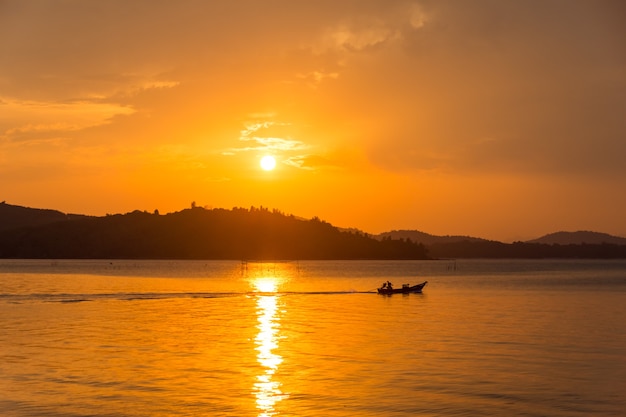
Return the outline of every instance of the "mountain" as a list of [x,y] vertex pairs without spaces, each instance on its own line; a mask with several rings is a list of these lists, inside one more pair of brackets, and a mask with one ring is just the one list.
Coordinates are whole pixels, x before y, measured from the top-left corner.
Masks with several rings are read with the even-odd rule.
[[626,238],[614,236],[608,234],[588,231],[584,231],[568,232],[562,231],[560,232],[552,233],[533,240],[527,241],[527,243],[537,243],[554,245],[555,244],[563,245],[582,244],[603,244],[626,245]]
[[37,226],[84,217],[80,215],[66,214],[56,210],[31,208],[8,204],[5,202],[0,202],[0,231],[5,230],[26,227]]
[[438,236],[429,234],[415,230],[393,230],[389,232],[385,232],[375,236],[377,238],[382,239],[386,238],[399,239],[409,239],[414,242],[429,245],[445,243],[466,242],[486,242],[486,239],[466,236]]

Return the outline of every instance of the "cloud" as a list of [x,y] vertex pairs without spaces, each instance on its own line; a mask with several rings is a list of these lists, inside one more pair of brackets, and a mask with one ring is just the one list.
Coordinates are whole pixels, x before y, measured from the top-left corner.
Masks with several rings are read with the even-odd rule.
[[420,30],[403,32],[400,51],[389,48],[377,52],[379,56],[362,67],[352,92],[365,91],[372,100],[357,101],[354,114],[367,114],[373,127],[362,137],[372,162],[389,171],[441,170],[458,174],[476,173],[491,174],[512,172],[525,175],[625,175],[626,165],[614,156],[626,153],[624,117],[626,80],[623,69],[626,65],[626,57],[621,40],[626,36],[625,27],[613,14],[624,17],[607,3],[600,6],[584,3],[546,2],[539,7],[530,3],[488,2],[479,1],[469,3],[425,2],[428,19]]
[[286,165],[305,170],[316,170],[322,168],[333,168],[337,166],[329,160],[321,156],[317,155],[299,155],[297,156],[293,156],[288,158],[282,162]]
[[[293,123],[280,122],[272,120],[267,120],[275,117],[275,114],[266,114],[265,120],[259,120],[247,123],[245,128],[240,133],[240,141],[246,143],[251,143],[251,146],[245,146],[230,148],[222,152],[222,155],[236,155],[237,153],[246,152],[269,153],[275,155],[280,162],[288,166],[299,169],[311,171],[323,168],[336,168],[337,165],[321,155],[311,154],[302,154],[302,151],[312,150],[313,146],[307,144],[302,141],[293,139],[289,135],[288,130],[293,127]],[[279,137],[269,136],[270,133],[279,133],[282,132],[285,137]]]
[[328,39],[327,43],[336,48],[352,51],[361,51],[365,49],[375,47],[389,41],[393,40],[399,36],[398,32],[383,25],[372,28],[363,28],[355,29],[348,27],[339,27],[331,29],[327,35]]
[[[284,122],[278,122],[270,120],[247,122],[245,129],[241,130],[239,139],[241,142],[252,143],[252,146],[234,147],[222,151],[222,155],[233,155],[240,152],[256,151],[267,153],[281,153],[304,150],[310,147],[301,141],[290,138],[284,128],[289,128],[292,124]],[[278,137],[270,136],[274,133],[281,133],[285,133],[284,137]],[[267,117],[273,117],[273,114],[268,114]],[[264,133],[261,136],[260,132]]]
[[[289,124],[283,123],[279,123],[272,121],[264,121],[260,122],[253,122],[247,123],[245,128],[241,132],[240,140],[248,140],[249,136],[262,129],[267,129],[273,126],[286,126]],[[270,114],[267,116],[268,118],[274,116]]]
[[408,2],[388,2],[386,3],[379,3],[377,7],[367,7],[351,10],[349,14],[342,16],[337,22],[326,27],[314,48],[317,51],[331,49],[356,53],[369,50],[390,43],[402,40],[406,31],[418,30],[423,28],[428,20],[428,15],[418,3]]
[[4,98],[0,101],[0,111],[5,117],[5,121],[0,123],[0,135],[6,139],[23,139],[35,134],[40,135],[47,132],[54,133],[77,131],[84,129],[109,123],[114,116],[134,114],[135,110],[128,106],[110,103],[86,102],[77,102],[61,103],[19,100]]
[[241,140],[254,142],[258,145],[252,149],[267,151],[287,151],[302,150],[307,148],[308,146],[301,142],[297,140],[280,138],[268,137],[256,137],[243,139]]
[[302,74],[298,74],[297,77],[298,78],[305,81],[308,86],[315,88],[322,82],[326,80],[336,80],[339,76],[339,72],[335,71],[331,72],[327,72],[322,70],[317,70]]

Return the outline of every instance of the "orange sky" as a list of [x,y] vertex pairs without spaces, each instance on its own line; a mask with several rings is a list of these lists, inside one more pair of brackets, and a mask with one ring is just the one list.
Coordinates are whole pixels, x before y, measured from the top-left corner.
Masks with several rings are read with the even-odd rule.
[[[337,226],[358,228],[373,233],[396,229],[415,229],[434,234],[462,234],[506,241],[529,239],[560,230],[591,230],[626,236],[626,7],[622,1],[487,1],[397,1],[393,0],[305,1],[0,0],[0,199],[12,204],[95,215],[142,210],[168,212],[189,207],[192,201],[206,207],[268,207],[306,218],[317,216]],[[265,154],[273,154],[279,163],[273,172],[261,171],[258,161]]]

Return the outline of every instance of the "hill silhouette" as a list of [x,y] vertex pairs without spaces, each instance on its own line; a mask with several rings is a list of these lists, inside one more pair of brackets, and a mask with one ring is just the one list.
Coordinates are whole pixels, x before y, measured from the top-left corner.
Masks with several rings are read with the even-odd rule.
[[393,230],[391,231],[382,233],[375,236],[380,239],[384,238],[401,239],[409,239],[414,242],[429,245],[445,243],[462,242],[466,241],[473,242],[485,242],[488,240],[475,237],[454,235],[438,236],[415,230]]
[[264,208],[205,209],[197,207],[163,215],[139,211],[100,217],[67,214],[54,210],[36,209],[10,205],[3,202],[0,206],[0,258],[21,258],[168,259],[226,259],[249,260],[316,259],[418,259],[485,258],[626,258],[626,239],[596,232],[560,232],[527,242],[505,243],[467,236],[436,236],[414,230],[396,230],[372,236],[355,229],[340,229],[316,217],[309,220]]
[[505,243],[467,236],[437,236],[414,230],[396,230],[377,235],[377,238],[403,238],[425,245],[430,256],[434,258],[509,258],[513,259],[564,258],[592,258],[599,259],[626,258],[626,239],[595,232],[559,232],[526,242]]
[[8,204],[4,201],[0,203],[0,231],[10,229],[29,226],[37,226],[57,222],[71,220],[87,216],[70,214],[66,214],[56,210],[31,208]]
[[246,259],[264,260],[289,259],[428,259],[426,248],[422,245],[404,240],[376,240],[362,233],[343,232],[318,218],[303,220],[263,208],[210,209],[196,207],[164,215],[139,211],[102,217],[86,217],[60,221],[28,227],[14,228],[0,232],[0,258],[93,258],[116,259]]
[[556,244],[564,245],[573,244],[607,244],[626,245],[626,238],[623,238],[603,233],[587,231],[568,232],[562,231],[560,232],[552,233],[533,240],[527,241],[527,243],[533,243]]

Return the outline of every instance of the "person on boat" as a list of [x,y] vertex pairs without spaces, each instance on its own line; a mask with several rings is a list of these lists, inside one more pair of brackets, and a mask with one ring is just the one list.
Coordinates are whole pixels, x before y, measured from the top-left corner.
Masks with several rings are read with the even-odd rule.
[[387,283],[385,282],[383,283],[381,288],[384,289],[388,288],[387,287]]
[[391,290],[393,289],[392,284],[390,281],[387,281],[387,287],[390,291]]

